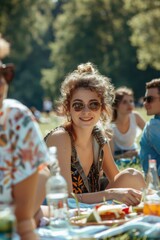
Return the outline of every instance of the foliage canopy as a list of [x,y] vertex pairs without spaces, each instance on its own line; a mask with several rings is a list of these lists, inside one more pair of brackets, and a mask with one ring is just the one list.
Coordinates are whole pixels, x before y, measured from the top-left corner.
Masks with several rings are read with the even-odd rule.
[[16,77],[10,89],[10,96],[18,99],[29,106],[33,105],[40,109],[42,108],[42,101],[44,96],[49,96],[52,100],[56,100],[59,95],[60,85],[67,73],[72,71],[81,63],[91,61],[96,65],[101,73],[112,79],[113,84],[117,87],[124,85],[133,88],[137,99],[144,94],[145,82],[159,76],[160,72],[160,53],[159,49],[160,21],[159,13],[160,1],[156,0],[145,0],[141,1],[137,0],[91,0],[59,0],[55,1],[51,0],[1,0],[0,15],[0,31],[5,38],[11,43],[11,53],[10,58],[4,59],[5,62],[12,61],[16,64]]

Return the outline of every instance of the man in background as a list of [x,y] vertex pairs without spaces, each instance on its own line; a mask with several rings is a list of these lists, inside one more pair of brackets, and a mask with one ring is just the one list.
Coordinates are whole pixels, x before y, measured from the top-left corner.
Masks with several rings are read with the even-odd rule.
[[159,177],[160,177],[160,78],[156,79],[154,79],[149,82],[146,83],[146,91],[144,99],[144,103],[143,103],[146,110],[148,116],[150,116],[154,115],[146,125],[143,131],[142,136],[140,142],[140,148],[141,146],[140,155],[141,163],[145,174],[147,173],[148,169],[148,160],[151,159],[156,159],[157,163],[157,169]]

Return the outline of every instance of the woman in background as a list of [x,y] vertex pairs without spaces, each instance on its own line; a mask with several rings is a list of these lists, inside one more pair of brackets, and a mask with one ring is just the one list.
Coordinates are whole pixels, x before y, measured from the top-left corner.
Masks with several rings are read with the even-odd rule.
[[[66,123],[52,131],[45,138],[48,147],[53,146],[57,146],[58,157],[61,173],[67,181],[68,184],[69,196],[72,197],[72,192],[76,194],[80,202],[91,203],[101,202],[104,200],[115,199],[128,205],[137,205],[141,199],[141,189],[145,187],[145,183],[142,175],[139,171],[130,168],[120,172],[115,164],[108,141],[101,132],[97,125],[99,120],[105,123],[105,124],[110,121],[112,114],[111,108],[114,98],[114,89],[108,78],[99,73],[92,63],[88,63],[84,64],[80,64],[75,71],[74,71],[67,76],[61,86],[61,96],[59,108],[59,113],[67,117]],[[109,182],[106,189],[100,192],[100,181],[102,170],[106,175]]]
[[136,143],[137,138],[143,129],[145,125],[145,122],[138,112],[134,111],[134,97],[132,89],[125,87],[119,87],[115,92],[115,99],[113,105],[113,115],[112,122],[111,127],[112,125],[113,134],[112,139],[110,143],[112,151],[114,158],[116,161],[122,159],[130,159],[132,162],[132,159],[136,159],[138,155],[138,147]]

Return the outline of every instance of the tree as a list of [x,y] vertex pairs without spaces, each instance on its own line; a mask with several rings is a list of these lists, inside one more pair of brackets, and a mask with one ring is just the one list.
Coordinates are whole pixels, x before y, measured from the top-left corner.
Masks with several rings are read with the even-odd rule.
[[[61,83],[67,73],[75,69],[78,64],[90,61],[96,65],[102,74],[106,75],[112,79],[113,84],[117,87],[125,85],[134,89],[137,98],[144,94],[145,82],[159,76],[159,62],[158,58],[159,54],[157,41],[159,33],[156,35],[155,27],[150,28],[154,33],[148,35],[142,31],[142,39],[140,35],[135,35],[136,29],[139,31],[142,20],[135,24],[134,21],[142,12],[153,13],[154,17],[150,16],[146,21],[151,21],[151,25],[156,24],[153,20],[158,18],[155,7],[156,0],[151,1],[111,0],[69,0],[59,0],[55,1],[51,0],[28,0],[24,1],[16,0],[1,0],[0,9],[0,31],[5,38],[11,43],[11,53],[10,58],[4,60],[7,62],[12,61],[16,66],[16,76],[10,89],[10,96],[18,99],[29,106],[34,105],[40,109],[42,105],[42,100],[45,95],[53,99],[57,99]],[[141,43],[141,39],[146,41],[141,46],[136,44]],[[148,41],[150,36],[155,45]],[[135,46],[131,45],[130,38],[132,42]],[[144,2],[147,6],[145,9]],[[147,41],[144,37],[147,36]],[[137,68],[137,63],[140,69]],[[145,30],[147,29],[145,24]]]
[[138,67],[140,69],[146,69],[149,65],[157,70],[160,70],[160,26],[160,1],[156,0],[145,0],[141,1],[137,0],[132,1],[130,0],[125,0],[125,6],[127,10],[135,14],[133,16],[128,23],[132,30],[132,34],[130,39],[133,46],[137,47]]
[[5,38],[11,43],[11,53],[10,58],[6,59],[5,62],[11,61],[15,63],[16,67],[16,75],[12,85],[10,89],[10,96],[20,100],[29,106],[34,105],[40,109],[42,103],[42,99],[44,92],[40,84],[41,74],[41,69],[49,66],[49,51],[48,44],[52,39],[53,34],[51,29],[52,21],[52,16],[53,4],[51,0],[46,1],[44,0],[28,0],[24,1],[16,0],[1,0],[0,15],[0,31]]
[[[108,0],[80,0],[82,1],[75,0],[71,0],[62,5],[62,11],[57,17],[54,22],[54,29],[55,39],[53,43],[51,43],[51,55],[50,59],[53,65],[52,69],[45,69],[43,72],[42,85],[51,92],[56,99],[59,94],[60,85],[66,74],[76,68],[77,65],[81,63],[90,61],[94,63],[102,73],[110,77],[117,88],[119,85],[127,85],[130,87],[136,86],[141,77],[136,67],[137,61],[135,48],[131,46],[129,39],[131,35],[131,30],[127,23],[132,15],[124,9],[123,0],[116,1]],[[140,85],[144,84],[142,81]],[[144,88],[142,87],[142,92]]]

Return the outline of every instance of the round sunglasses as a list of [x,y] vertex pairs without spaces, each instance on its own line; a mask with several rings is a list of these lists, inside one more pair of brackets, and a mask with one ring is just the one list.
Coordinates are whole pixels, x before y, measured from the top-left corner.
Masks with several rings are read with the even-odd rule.
[[0,76],[1,74],[4,78],[7,84],[9,84],[12,80],[14,78],[15,72],[15,68],[13,64],[4,64],[0,65]]
[[87,105],[82,102],[74,102],[72,105],[72,109],[73,107],[74,111],[79,112],[83,110],[87,106],[88,109],[92,111],[98,111],[102,105],[100,102],[96,101],[91,101],[93,102],[89,102]]

